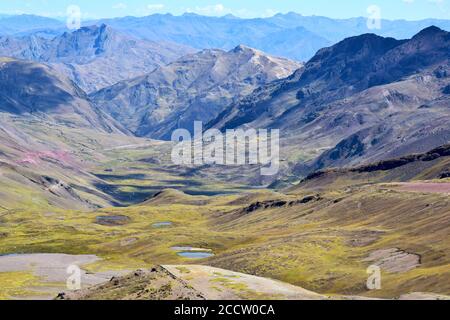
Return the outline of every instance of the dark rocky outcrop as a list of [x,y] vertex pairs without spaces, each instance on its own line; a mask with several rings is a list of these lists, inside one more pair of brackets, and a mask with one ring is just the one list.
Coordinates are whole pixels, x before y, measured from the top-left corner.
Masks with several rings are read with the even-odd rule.
[[446,86],[445,89],[444,87],[442,93],[443,91],[443,93],[448,95],[449,93],[450,95],[450,85]]
[[271,209],[275,208],[290,207],[309,203],[313,201],[320,201],[322,198],[318,195],[311,196],[307,196],[299,200],[290,201],[284,200],[272,200],[260,202],[256,202],[245,208],[241,211],[247,214],[260,210]]
[[[446,145],[434,149],[428,152],[421,154],[415,154],[395,159],[391,159],[370,164],[351,168],[334,168],[316,171],[308,175],[303,181],[310,181],[324,176],[328,174],[352,172],[359,173],[367,173],[379,171],[387,171],[402,167],[415,162],[430,162],[441,158],[450,156],[450,145]],[[445,171],[440,174],[439,178],[442,179],[450,177],[450,171]]]

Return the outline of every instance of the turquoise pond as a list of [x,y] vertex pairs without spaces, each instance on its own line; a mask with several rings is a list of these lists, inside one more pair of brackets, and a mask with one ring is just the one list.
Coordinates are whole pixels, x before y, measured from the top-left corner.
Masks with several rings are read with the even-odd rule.
[[209,252],[194,252],[189,251],[185,252],[178,252],[177,255],[178,255],[185,258],[192,259],[203,259],[208,258],[214,256],[214,254]]
[[151,226],[154,228],[165,228],[170,227],[172,226],[172,222],[168,222],[169,221],[165,222],[161,222],[155,223]]
[[176,246],[171,248],[172,250],[177,251],[177,255],[180,256],[184,258],[193,259],[203,259],[208,258],[214,256],[214,254],[212,250],[206,249],[189,247],[185,246]]

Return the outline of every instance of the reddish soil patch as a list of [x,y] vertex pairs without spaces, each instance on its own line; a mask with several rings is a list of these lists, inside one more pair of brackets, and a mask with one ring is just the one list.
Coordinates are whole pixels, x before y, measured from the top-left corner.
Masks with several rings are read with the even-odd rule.
[[400,183],[398,189],[404,191],[415,192],[436,193],[450,193],[450,183],[402,183],[401,185]]
[[73,163],[73,161],[72,157],[70,153],[65,151],[45,151],[41,152],[31,152],[25,153],[23,157],[17,162],[20,164],[34,164],[34,165],[38,164],[42,161],[48,159],[56,160],[68,164]]

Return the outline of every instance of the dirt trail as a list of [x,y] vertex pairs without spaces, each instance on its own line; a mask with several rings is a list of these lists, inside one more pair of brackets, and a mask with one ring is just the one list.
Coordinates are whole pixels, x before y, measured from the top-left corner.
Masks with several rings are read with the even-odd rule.
[[317,300],[328,299],[328,297],[307,290],[290,284],[266,278],[259,277],[207,266],[193,265],[185,265],[183,266],[163,266],[165,269],[176,277],[185,281],[194,288],[205,296],[207,300],[223,300],[246,299],[271,299],[294,300]]

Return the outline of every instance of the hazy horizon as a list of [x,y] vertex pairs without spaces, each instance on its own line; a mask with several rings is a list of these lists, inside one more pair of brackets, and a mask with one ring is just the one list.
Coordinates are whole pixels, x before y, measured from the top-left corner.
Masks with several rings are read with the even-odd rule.
[[237,17],[246,19],[253,18],[268,18],[280,13],[285,14],[292,12],[306,16],[321,16],[336,19],[345,19],[369,16],[368,8],[374,5],[380,8],[382,19],[391,20],[407,20],[414,21],[428,19],[450,19],[450,4],[448,0],[398,0],[394,1],[382,0],[348,0],[345,4],[332,2],[325,0],[319,0],[312,2],[288,0],[284,1],[269,1],[262,5],[257,1],[249,0],[244,2],[235,0],[213,1],[198,1],[188,0],[184,1],[164,0],[151,3],[140,0],[120,0],[108,3],[83,0],[73,1],[64,0],[60,1],[49,0],[33,2],[22,0],[11,2],[0,2],[0,14],[7,15],[15,15],[28,14],[58,19],[64,19],[67,15],[67,8],[72,5],[80,7],[83,20],[115,18],[130,16],[140,17],[156,14],[170,14],[178,16],[188,13],[193,13],[205,16],[223,17],[230,14]]

